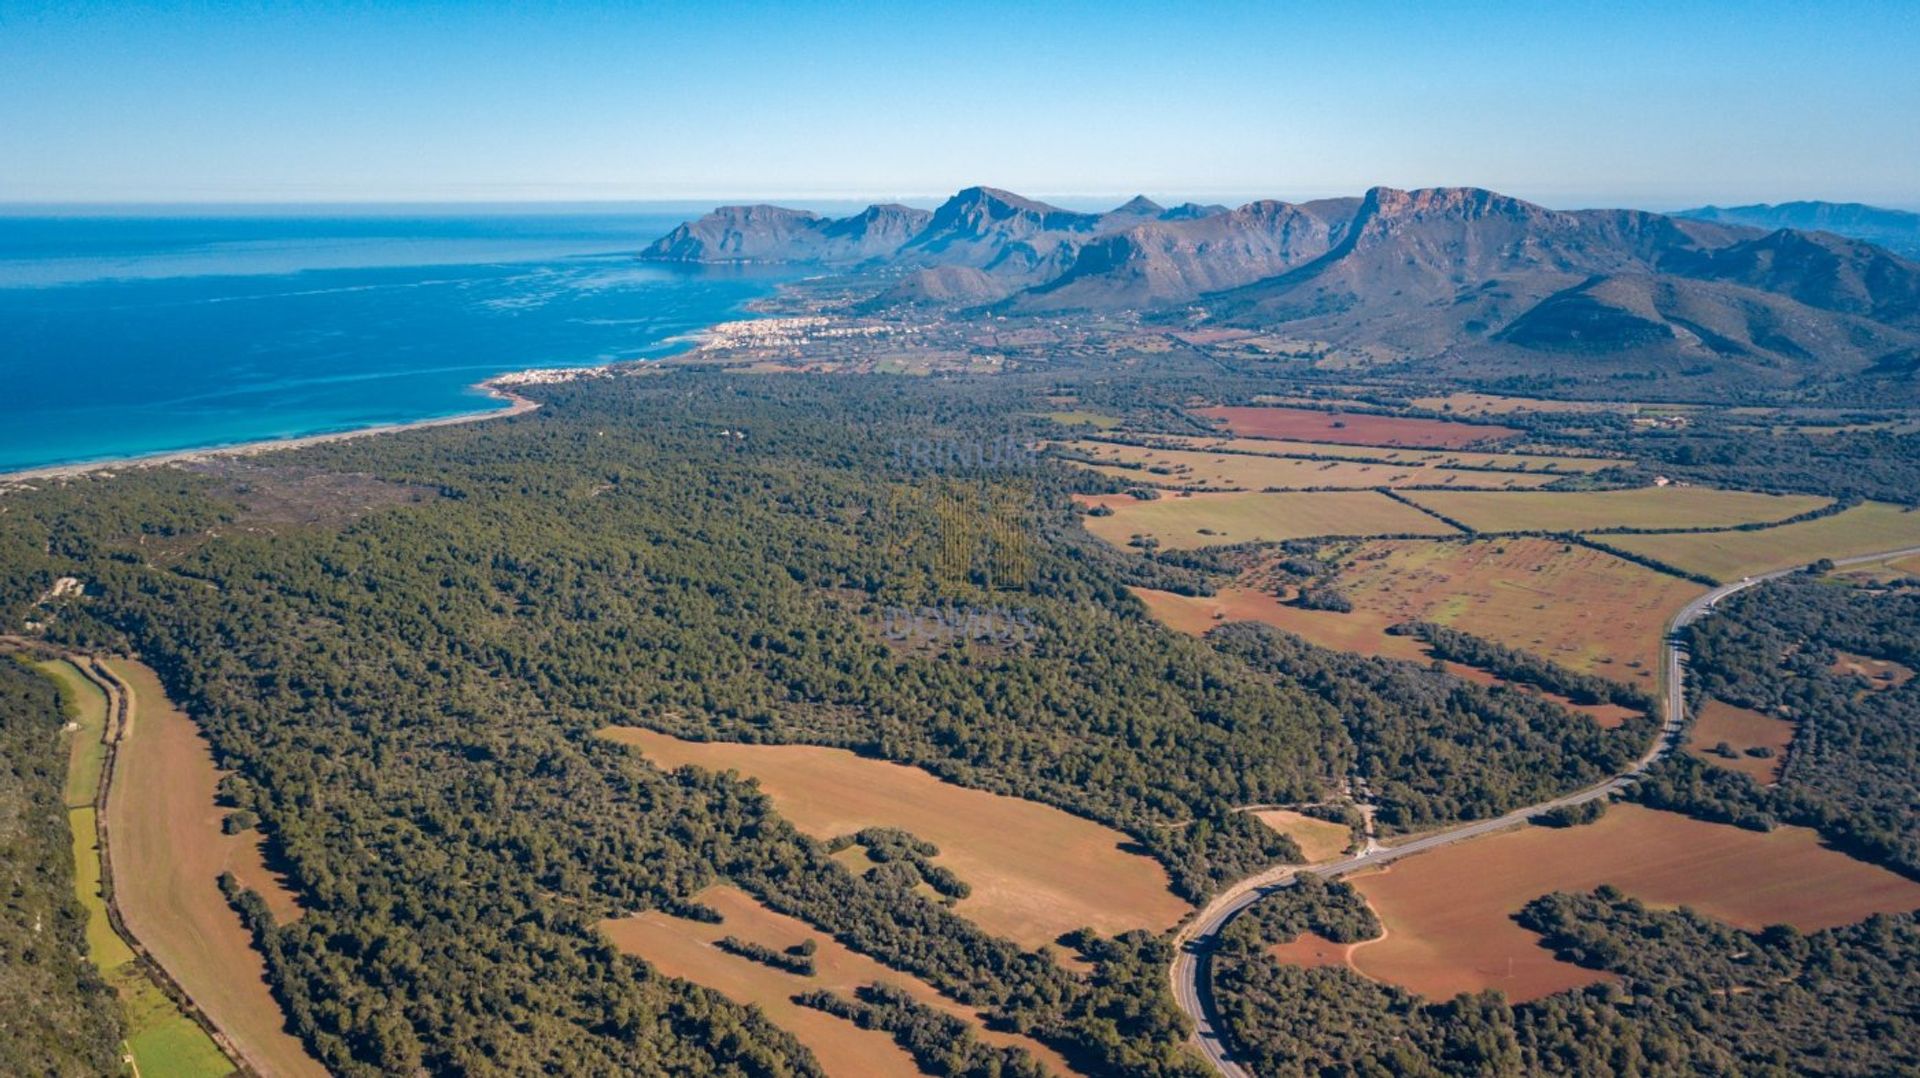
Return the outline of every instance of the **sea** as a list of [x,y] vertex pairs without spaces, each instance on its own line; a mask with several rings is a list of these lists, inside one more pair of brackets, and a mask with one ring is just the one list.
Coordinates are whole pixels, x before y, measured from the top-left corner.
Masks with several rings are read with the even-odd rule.
[[687,348],[689,335],[716,322],[748,316],[743,305],[772,291],[782,277],[766,271],[667,267],[640,263],[637,251],[696,212],[404,208],[387,211],[100,212],[0,212],[0,472],[234,445],[488,411],[505,406],[474,385],[507,371],[657,358]]

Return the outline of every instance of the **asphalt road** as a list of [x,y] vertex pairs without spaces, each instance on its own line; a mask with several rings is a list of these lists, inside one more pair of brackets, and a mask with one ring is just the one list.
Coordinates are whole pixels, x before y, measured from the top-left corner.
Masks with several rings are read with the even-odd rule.
[[[1666,713],[1661,732],[1648,752],[1626,771],[1601,784],[1490,819],[1431,833],[1392,847],[1382,847],[1338,861],[1308,866],[1283,866],[1243,879],[1214,898],[1175,938],[1179,947],[1171,973],[1177,1003],[1195,1023],[1194,1042],[1218,1072],[1231,1078],[1252,1078],[1251,1072],[1232,1059],[1213,1004],[1210,988],[1210,961],[1219,933],[1236,915],[1266,895],[1291,885],[1300,872],[1310,872],[1328,879],[1432,849],[1518,826],[1540,812],[1602,798],[1630,784],[1676,745],[1686,719],[1684,674],[1685,660],[1676,638],[1679,631],[1712,611],[1720,601],[1747,588],[1801,571],[1795,567],[1748,577],[1716,588],[1687,603],[1668,623],[1666,641]],[[1835,560],[1835,566],[1854,565],[1920,553],[1920,547]]]

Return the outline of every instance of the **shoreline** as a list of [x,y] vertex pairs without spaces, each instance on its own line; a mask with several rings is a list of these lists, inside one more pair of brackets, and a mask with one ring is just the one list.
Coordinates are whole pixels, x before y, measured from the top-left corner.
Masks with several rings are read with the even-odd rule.
[[[566,380],[553,377],[563,370],[535,370],[506,373],[476,384],[492,399],[508,402],[507,408],[335,431],[181,450],[164,450],[153,453],[0,472],[0,493],[8,487],[45,480],[64,480],[97,472],[195,462],[212,458],[245,456],[392,433],[520,416],[539,409],[540,403],[512,391],[508,386]],[[579,377],[583,369],[569,369],[563,373]]]

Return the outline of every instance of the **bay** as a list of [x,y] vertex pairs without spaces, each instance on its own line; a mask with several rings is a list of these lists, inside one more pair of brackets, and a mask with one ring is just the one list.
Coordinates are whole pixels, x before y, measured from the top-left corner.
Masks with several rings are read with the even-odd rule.
[[637,262],[635,253],[687,214],[443,211],[380,213],[69,215],[45,213],[0,216],[0,472],[328,433],[478,412],[503,407],[474,384],[505,371],[656,358],[685,348],[688,335],[716,322],[747,316],[743,305],[770,292],[781,276],[764,271],[665,267]]

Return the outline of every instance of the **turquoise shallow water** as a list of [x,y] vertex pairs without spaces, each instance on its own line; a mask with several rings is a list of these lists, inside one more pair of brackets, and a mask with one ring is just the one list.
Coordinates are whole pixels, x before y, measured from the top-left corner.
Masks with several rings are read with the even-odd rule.
[[685,334],[740,314],[743,303],[770,292],[778,278],[752,272],[687,270],[641,265],[632,253],[680,221],[680,214],[445,214],[366,216],[0,217],[0,471],[323,433],[487,410],[499,405],[470,387],[488,376],[511,370],[655,357],[680,350]]

